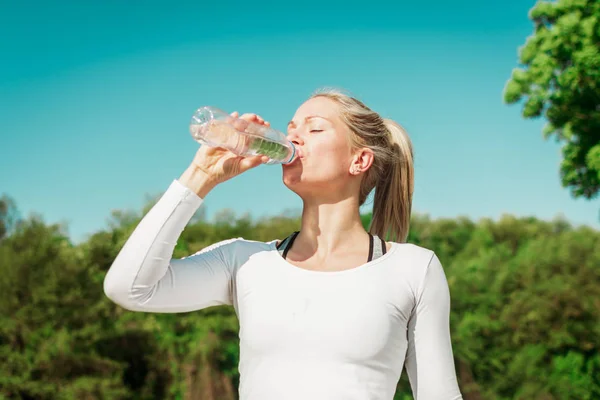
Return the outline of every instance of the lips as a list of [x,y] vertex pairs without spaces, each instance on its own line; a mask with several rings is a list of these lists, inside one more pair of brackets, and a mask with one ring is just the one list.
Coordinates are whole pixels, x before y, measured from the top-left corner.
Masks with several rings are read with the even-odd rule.
[[286,166],[286,165],[289,166],[294,165],[300,162],[301,161],[299,160],[303,158],[303,154],[301,149],[300,149],[296,146],[295,150],[295,154],[293,158],[289,163],[283,165]]
[[293,162],[300,158],[303,158],[304,155],[302,150],[299,146],[295,145],[295,154]]

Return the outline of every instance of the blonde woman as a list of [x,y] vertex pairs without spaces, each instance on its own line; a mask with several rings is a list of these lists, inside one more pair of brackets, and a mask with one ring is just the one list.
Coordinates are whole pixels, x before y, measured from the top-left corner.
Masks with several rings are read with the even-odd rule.
[[[180,234],[202,202],[217,185],[267,161],[264,157],[239,157],[223,149],[201,146],[189,168],[175,180],[135,229],[110,268],[104,282],[105,294],[117,304],[132,311],[167,313],[189,312],[217,305],[233,305],[240,322],[240,400],[391,400],[404,366],[416,400],[462,400],[456,377],[449,328],[450,294],[443,267],[433,251],[407,243],[413,188],[413,154],[411,142],[400,125],[377,114],[357,99],[336,91],[319,91],[298,108],[288,127],[288,137],[297,147],[297,159],[283,167],[283,183],[303,199],[301,229],[280,240],[261,242],[238,238],[219,242],[183,259],[172,259],[173,251]],[[372,225],[367,233],[361,222],[359,208],[375,188]],[[270,125],[256,114],[244,114],[241,119]]]

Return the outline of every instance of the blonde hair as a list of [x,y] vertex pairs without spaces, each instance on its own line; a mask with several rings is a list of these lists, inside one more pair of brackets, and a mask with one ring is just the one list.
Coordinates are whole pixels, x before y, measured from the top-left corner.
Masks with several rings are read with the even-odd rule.
[[364,147],[370,148],[374,153],[373,165],[367,170],[361,184],[359,195],[359,205],[363,205],[370,193],[375,189],[372,220],[369,229],[370,233],[385,239],[400,242],[406,241],[409,230],[414,184],[413,150],[411,141],[403,127],[399,124],[390,119],[384,118],[357,99],[336,89],[320,89],[310,97],[324,97],[334,101],[339,105],[342,119],[353,133],[349,139],[352,150]]

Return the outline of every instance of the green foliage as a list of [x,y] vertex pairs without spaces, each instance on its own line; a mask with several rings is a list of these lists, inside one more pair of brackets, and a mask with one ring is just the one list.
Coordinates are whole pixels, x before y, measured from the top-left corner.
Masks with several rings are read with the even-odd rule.
[[529,14],[536,30],[520,50],[521,67],[513,70],[512,75],[505,88],[504,98],[507,103],[523,102],[523,116],[528,119],[543,116],[548,122],[544,130],[545,137],[553,135],[563,143],[563,159],[560,169],[562,184],[570,189],[575,197],[594,198],[600,190],[600,3],[596,0],[560,0],[556,1],[539,1]]
[[124,366],[109,358],[104,357],[95,350],[95,344],[102,334],[102,324],[108,325],[106,312],[110,309],[103,298],[100,275],[94,276],[95,270],[85,268],[84,254],[74,248],[58,226],[47,226],[36,217],[20,223],[15,232],[0,243],[0,350],[0,393],[7,398],[63,399],[94,398],[125,398],[128,392],[119,378]]
[[[141,212],[113,212],[107,229],[91,236],[84,244],[73,245],[60,226],[46,225],[38,216],[14,223],[10,234],[0,241],[0,399],[204,399],[235,399],[238,382],[237,364],[239,359],[238,321],[231,307],[212,307],[198,312],[177,314],[149,314],[128,312],[105,299],[102,286],[104,274],[152,201]],[[498,221],[484,220],[475,222],[465,218],[433,220],[425,215],[414,215],[408,241],[435,250],[444,265],[452,295],[451,330],[459,382],[466,399],[600,399],[600,231],[572,226],[564,220],[546,221],[505,216]],[[300,218],[295,214],[255,220],[223,210],[212,223],[205,220],[201,214],[184,229],[174,255],[181,258],[219,240],[236,237],[265,241],[284,237],[299,228]],[[402,374],[395,400],[411,400],[412,396],[407,376]],[[368,227],[371,214],[362,215],[363,226]]]
[[15,225],[18,221],[18,212],[14,200],[6,195],[0,196],[0,240],[7,234],[11,232]]

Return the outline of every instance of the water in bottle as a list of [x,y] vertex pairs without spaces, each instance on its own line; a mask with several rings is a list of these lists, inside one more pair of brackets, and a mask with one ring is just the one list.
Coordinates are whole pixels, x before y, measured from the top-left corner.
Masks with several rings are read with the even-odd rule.
[[295,155],[295,145],[288,140],[285,134],[270,127],[236,118],[215,107],[206,106],[198,109],[191,118],[190,129],[192,137],[198,142],[213,147],[222,147],[239,156],[246,156],[265,155],[270,158],[267,164],[286,164],[291,162]]

